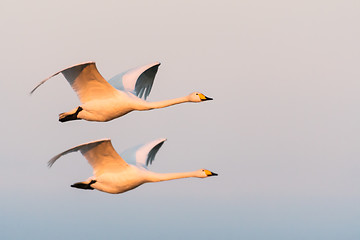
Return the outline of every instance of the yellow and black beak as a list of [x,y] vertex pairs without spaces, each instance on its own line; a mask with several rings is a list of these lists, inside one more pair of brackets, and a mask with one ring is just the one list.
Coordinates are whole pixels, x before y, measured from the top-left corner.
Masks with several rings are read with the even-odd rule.
[[209,176],[218,176],[218,174],[210,171],[209,170],[205,170],[206,175]]
[[213,98],[208,97],[200,93],[199,96],[201,100],[202,101],[213,100]]

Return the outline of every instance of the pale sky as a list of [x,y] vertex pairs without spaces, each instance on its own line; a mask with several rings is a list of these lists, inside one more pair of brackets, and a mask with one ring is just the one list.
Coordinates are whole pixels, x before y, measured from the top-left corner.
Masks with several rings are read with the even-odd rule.
[[[0,2],[1,51],[0,58],[3,76],[0,84],[1,130],[0,221],[0,239],[196,239],[296,239],[360,239],[360,234],[360,160],[359,136],[360,64],[360,4],[358,0],[267,1],[263,0],[185,1],[58,1],[4,1]],[[148,112],[135,112],[107,123],[79,121],[58,123],[58,114],[80,105],[76,95],[61,75],[49,80],[30,97],[29,92],[43,79],[68,66],[90,60],[95,61],[100,72],[106,79],[131,68],[157,61],[161,64],[148,100],[154,101],[183,96],[197,90],[215,100],[199,104],[190,103]],[[129,147],[162,137],[167,138],[150,169],[157,172],[180,172],[206,168],[218,173],[218,177],[203,179],[187,179],[148,184],[121,195],[75,189],[69,186],[92,175],[92,170],[79,152],[61,158],[50,170],[46,162],[56,154],[81,143],[102,138],[111,138],[118,153]]]

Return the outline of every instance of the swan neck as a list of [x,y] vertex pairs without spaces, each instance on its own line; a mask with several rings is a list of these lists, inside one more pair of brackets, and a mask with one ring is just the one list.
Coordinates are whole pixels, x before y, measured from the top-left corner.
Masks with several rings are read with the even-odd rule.
[[195,172],[184,172],[180,173],[153,173],[153,175],[151,178],[151,182],[156,182],[172,180],[177,179],[193,177],[197,177],[196,176]]
[[187,96],[183,97],[177,98],[161,101],[153,102],[148,102],[148,105],[150,109],[153,109],[162,108],[178,104],[182,103],[189,102],[189,100]]

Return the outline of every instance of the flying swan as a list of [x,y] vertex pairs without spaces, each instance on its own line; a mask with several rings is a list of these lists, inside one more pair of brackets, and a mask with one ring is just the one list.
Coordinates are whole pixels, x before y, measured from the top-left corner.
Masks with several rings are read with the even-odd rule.
[[150,93],[156,73],[160,64],[158,62],[139,67],[122,74],[118,74],[107,82],[98,71],[94,62],[87,62],[75,65],[62,70],[52,75],[39,83],[30,93],[31,94],[41,85],[51,78],[62,73],[78,96],[82,104],[71,111],[59,114],[59,121],[63,122],[80,119],[91,121],[106,122],[124,115],[134,110],[141,111],[167,107],[176,104],[188,102],[201,102],[213,99],[198,92],[191,93],[187,96],[173,99],[155,102],[147,102],[146,99]]
[[110,139],[103,139],[79,145],[61,153],[55,156],[47,163],[50,168],[58,158],[66,154],[73,152],[80,151],[92,167],[94,176],[82,182],[74,183],[71,187],[90,190],[96,189],[107,193],[116,194],[122,193],[133,189],[145,183],[152,182],[157,182],[190,177],[205,178],[211,176],[217,176],[217,174],[205,169],[201,169],[193,172],[171,173],[158,173],[152,172],[147,169],[148,165],[152,163],[158,151],[161,147],[166,139],[162,138],[130,149],[121,154],[130,163],[128,163],[117,153],[113,147]]

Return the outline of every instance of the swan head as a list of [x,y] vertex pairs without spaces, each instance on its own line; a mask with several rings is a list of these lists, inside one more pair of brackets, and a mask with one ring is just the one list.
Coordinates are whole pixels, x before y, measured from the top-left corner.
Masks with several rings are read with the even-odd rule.
[[208,97],[203,94],[199,92],[194,92],[189,95],[189,100],[192,102],[201,102],[209,100],[213,100],[213,98]]
[[200,178],[204,178],[212,176],[216,176],[219,174],[210,171],[206,169],[201,169],[197,171],[199,179]]

